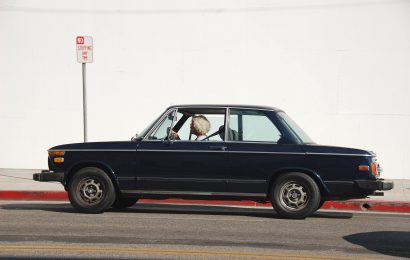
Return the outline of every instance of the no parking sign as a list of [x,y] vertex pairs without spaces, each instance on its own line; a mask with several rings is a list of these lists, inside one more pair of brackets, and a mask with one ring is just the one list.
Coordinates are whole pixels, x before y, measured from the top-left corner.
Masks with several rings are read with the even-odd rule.
[[93,61],[93,38],[90,36],[77,36],[76,39],[77,60],[77,62],[82,63],[92,63]]

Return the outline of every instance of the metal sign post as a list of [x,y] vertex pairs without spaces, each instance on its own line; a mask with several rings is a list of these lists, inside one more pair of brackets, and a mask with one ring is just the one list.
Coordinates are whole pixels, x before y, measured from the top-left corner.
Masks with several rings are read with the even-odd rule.
[[87,111],[86,86],[86,63],[82,63],[82,72],[83,90],[83,111],[84,129],[84,142],[87,142]]
[[92,63],[93,61],[93,41],[92,37],[88,36],[78,36],[76,37],[77,57],[77,62],[82,63],[82,71],[83,93],[83,108],[84,130],[84,142],[87,142],[87,113],[86,90],[86,63]]

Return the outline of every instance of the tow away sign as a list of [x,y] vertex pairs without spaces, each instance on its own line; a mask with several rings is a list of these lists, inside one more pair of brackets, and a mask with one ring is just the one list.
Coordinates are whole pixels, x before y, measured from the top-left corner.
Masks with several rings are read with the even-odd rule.
[[93,40],[91,36],[78,36],[77,35],[76,40],[77,61],[77,62],[82,63],[92,63],[93,61]]

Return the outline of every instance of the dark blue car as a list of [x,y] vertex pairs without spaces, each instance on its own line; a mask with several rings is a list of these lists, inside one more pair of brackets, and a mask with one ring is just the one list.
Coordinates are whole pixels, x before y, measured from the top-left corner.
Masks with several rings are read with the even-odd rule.
[[293,120],[282,110],[270,107],[231,105],[178,105],[170,107],[148,127],[129,141],[83,143],[62,145],[51,148],[48,152],[49,171],[45,171],[32,175],[35,181],[57,181],[63,184],[68,193],[71,204],[80,212],[91,213],[100,213],[111,207],[116,208],[124,208],[134,205],[139,198],[169,198],[271,201],[276,212],[285,218],[304,218],[317,210],[327,200],[343,200],[355,198],[364,198],[370,195],[384,195],[378,190],[391,190],[394,184],[379,178],[380,169],[374,153],[363,150],[341,147],[326,146],[315,144]]

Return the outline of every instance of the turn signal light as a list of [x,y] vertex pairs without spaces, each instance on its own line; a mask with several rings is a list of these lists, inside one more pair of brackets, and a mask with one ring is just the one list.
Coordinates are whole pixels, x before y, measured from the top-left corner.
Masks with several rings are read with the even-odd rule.
[[371,168],[367,165],[359,165],[358,168],[359,171],[369,171],[370,169]]
[[56,157],[56,159],[55,157],[53,161],[55,162],[53,163],[63,163],[64,162],[64,158],[60,157]]
[[378,163],[374,162],[372,164],[372,173],[375,177],[379,177],[379,174],[377,164]]
[[48,152],[49,156],[64,156],[65,152],[66,151],[58,150],[49,150]]

